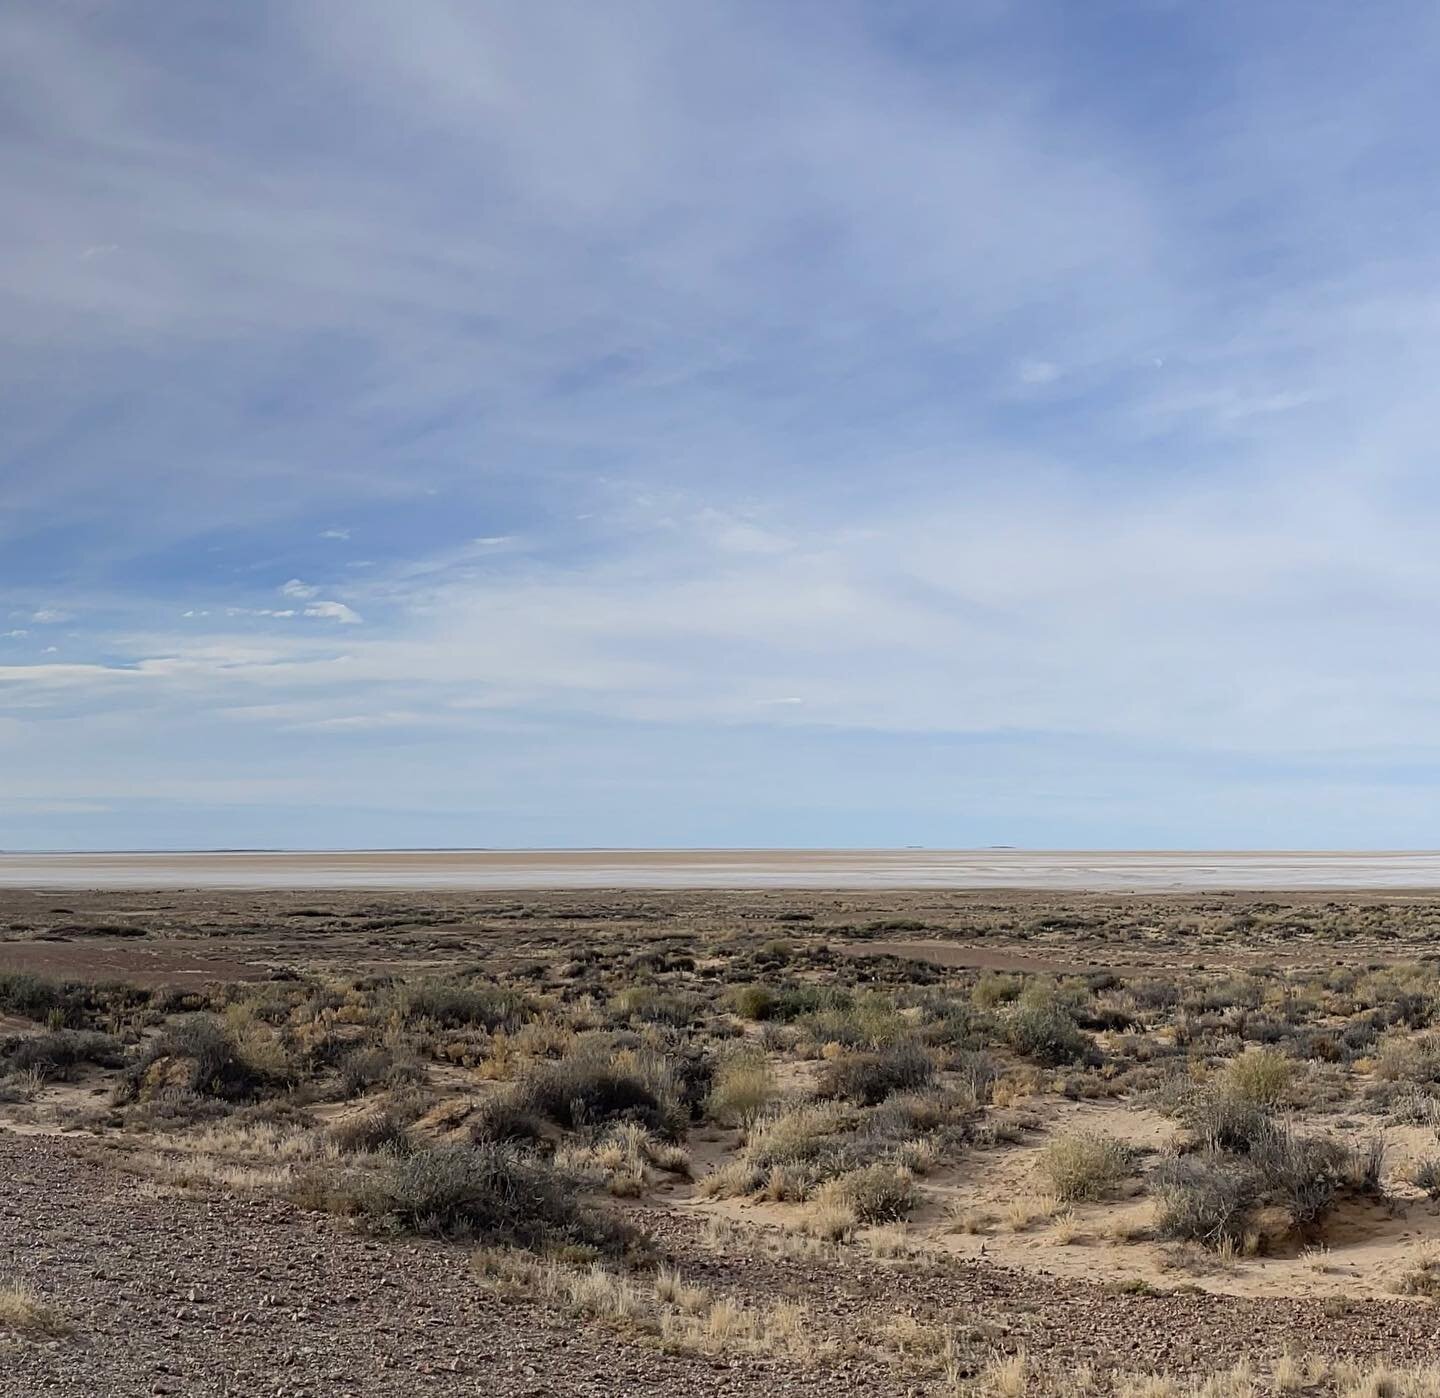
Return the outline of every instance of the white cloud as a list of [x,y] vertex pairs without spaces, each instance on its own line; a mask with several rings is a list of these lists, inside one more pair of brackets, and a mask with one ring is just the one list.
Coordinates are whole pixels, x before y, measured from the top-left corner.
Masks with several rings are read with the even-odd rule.
[[1060,375],[1059,367],[1049,361],[1038,359],[1025,359],[1020,362],[1015,372],[1021,383],[1031,386],[1042,386],[1054,382]]
[[344,541],[351,539],[351,531],[347,528],[328,528],[319,532],[318,537],[329,540]]
[[301,580],[292,578],[281,586],[279,590],[283,595],[299,599],[310,599],[319,596],[319,588],[305,583]]
[[34,624],[60,624],[73,619],[73,614],[63,610],[47,607],[36,610],[31,614],[30,619]]
[[304,608],[304,615],[309,617],[336,620],[344,624],[359,624],[363,619],[346,604],[332,600],[323,600],[312,603]]

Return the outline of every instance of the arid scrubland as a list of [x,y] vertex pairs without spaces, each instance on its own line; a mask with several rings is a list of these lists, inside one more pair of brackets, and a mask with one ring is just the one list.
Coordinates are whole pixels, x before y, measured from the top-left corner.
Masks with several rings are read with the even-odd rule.
[[[412,1249],[523,1326],[561,1321],[620,1351],[695,1362],[697,1392],[726,1367],[766,1389],[912,1393],[1189,1395],[1440,1393],[1434,1302],[1440,1295],[1440,903],[1418,898],[1111,897],[778,893],[639,895],[11,895],[0,950],[0,1119],[12,1135],[84,1158],[94,1177],[182,1212],[216,1200],[267,1200],[301,1237],[352,1235],[400,1269]],[[0,1277],[0,1343],[13,1355],[84,1347],[89,1316],[67,1309],[68,1275],[31,1264],[25,1277]],[[81,975],[85,949],[95,948],[99,977]]]

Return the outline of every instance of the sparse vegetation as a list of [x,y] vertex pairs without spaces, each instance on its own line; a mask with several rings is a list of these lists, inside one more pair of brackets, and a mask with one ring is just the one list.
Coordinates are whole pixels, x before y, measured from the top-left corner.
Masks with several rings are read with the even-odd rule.
[[[478,1245],[475,1282],[672,1353],[781,1364],[823,1352],[955,1392],[1068,1393],[1042,1354],[990,1356],[1000,1322],[983,1292],[962,1321],[934,1309],[945,1289],[908,1283],[953,1266],[1052,1270],[1135,1310],[1164,1292],[1178,1315],[1188,1292],[1262,1273],[1271,1292],[1289,1282],[1346,1326],[1347,1240],[1393,1211],[1428,1238],[1440,1182],[1433,1132],[1440,1126],[1440,962],[1425,959],[1440,913],[1414,901],[1382,919],[1352,905],[1232,900],[1065,905],[907,895],[925,915],[874,916],[876,899],[816,899],[804,919],[769,915],[761,898],[699,917],[667,915],[657,897],[606,921],[619,895],[490,899],[485,915],[405,922],[383,897],[352,917],[307,916],[306,936],[418,938],[427,951],[417,972],[389,957],[378,975],[323,956],[261,982],[159,991],[0,976],[0,1103],[19,1122],[84,1129],[91,1151],[170,1193],[283,1197],[347,1221],[312,1219],[316,1231],[361,1229],[370,1249],[397,1235],[432,1239],[415,1252]],[[851,1324],[828,1300],[804,1308],[799,1279],[822,1269],[864,1296],[880,1267],[911,1312]],[[932,963],[915,954],[933,936],[987,952],[1014,945],[1064,973]],[[1310,1379],[1267,1359],[1255,1371],[1253,1394],[1349,1395],[1335,1366]],[[1412,1299],[1440,1296],[1429,1254],[1400,1244],[1381,1284]],[[1170,1378],[1125,1374],[1085,1338],[1092,1394],[1162,1394]],[[1355,955],[1226,962],[1228,945],[1294,944],[1302,936]],[[1084,970],[1125,965],[1140,944],[1146,969]],[[905,923],[902,948],[881,940]]]

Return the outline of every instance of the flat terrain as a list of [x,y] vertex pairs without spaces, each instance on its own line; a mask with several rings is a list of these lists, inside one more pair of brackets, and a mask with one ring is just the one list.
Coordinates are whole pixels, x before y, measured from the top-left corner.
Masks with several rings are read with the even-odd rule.
[[979,890],[990,888],[1109,891],[1440,889],[1440,852],[1069,852],[1002,850],[963,851],[907,850],[700,850],[227,852],[71,854],[0,854],[0,887],[306,889],[553,889],[936,888]]
[[789,1393],[1222,1395],[1440,1393],[1440,898],[1416,892],[1140,894],[945,889],[498,891],[15,888],[0,894],[0,1342],[7,1394]]

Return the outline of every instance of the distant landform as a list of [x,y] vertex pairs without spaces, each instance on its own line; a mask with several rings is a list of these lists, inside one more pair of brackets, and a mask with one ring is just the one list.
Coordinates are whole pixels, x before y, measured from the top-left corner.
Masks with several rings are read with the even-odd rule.
[[0,886],[57,888],[530,889],[559,888],[993,888],[1112,892],[1126,891],[1440,889],[1440,852],[1034,851],[1005,848],[947,851],[912,848],[897,850],[429,850],[313,852],[249,851],[0,854]]

